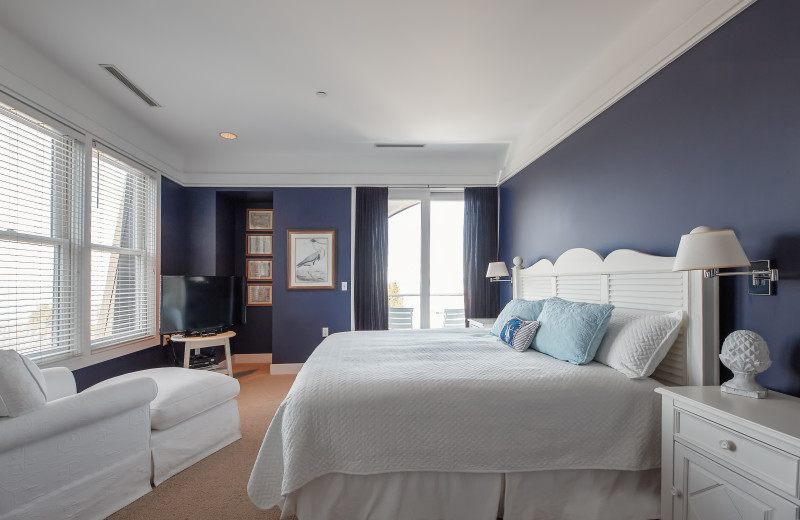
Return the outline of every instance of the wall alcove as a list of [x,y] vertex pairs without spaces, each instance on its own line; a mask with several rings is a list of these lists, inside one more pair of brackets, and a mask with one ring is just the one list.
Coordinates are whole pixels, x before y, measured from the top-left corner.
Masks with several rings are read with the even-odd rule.
[[[216,220],[215,239],[216,249],[215,274],[219,276],[236,276],[246,278],[246,227],[247,209],[273,209],[273,192],[252,190],[242,191],[221,191],[216,191]],[[246,323],[234,325],[234,330],[237,335],[233,343],[232,354],[263,354],[272,352],[272,306],[246,306]],[[284,254],[282,250],[278,250],[280,241],[273,240],[273,255],[261,258],[270,259],[279,254]]]

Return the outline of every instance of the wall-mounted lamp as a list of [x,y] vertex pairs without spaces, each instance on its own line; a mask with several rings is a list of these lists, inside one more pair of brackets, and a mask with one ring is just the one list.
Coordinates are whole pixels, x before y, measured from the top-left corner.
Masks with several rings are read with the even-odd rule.
[[504,262],[491,262],[488,266],[486,277],[490,278],[490,282],[511,282],[511,279],[505,279],[501,277],[508,277],[509,273],[506,266]]
[[[704,270],[704,277],[711,278],[718,276],[746,275],[751,277],[749,289],[750,294],[767,295],[774,294],[774,284],[778,279],[778,269],[770,269],[770,261],[749,261],[732,229],[712,230],[704,225],[694,229],[688,234],[682,236],[673,267],[673,271]],[[749,271],[741,271],[719,272],[720,268],[733,268],[736,267],[748,267]]]

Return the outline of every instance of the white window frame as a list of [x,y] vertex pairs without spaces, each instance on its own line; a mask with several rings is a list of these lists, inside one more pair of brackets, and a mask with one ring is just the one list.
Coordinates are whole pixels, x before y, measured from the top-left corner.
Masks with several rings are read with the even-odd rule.
[[[93,135],[52,116],[44,109],[34,107],[0,91],[0,101],[33,119],[40,120],[77,140],[76,146],[81,146],[83,155],[82,168],[74,172],[77,184],[73,190],[72,211],[81,213],[83,230],[70,239],[73,246],[79,249],[73,270],[77,272],[75,293],[79,301],[77,316],[77,348],[75,356],[40,364],[41,368],[62,366],[72,370],[79,369],[159,345],[158,324],[158,297],[160,273],[161,197],[160,175],[154,168],[113,146],[107,144]],[[153,208],[148,208],[155,235],[155,258],[152,264],[154,270],[154,306],[149,328],[151,332],[141,338],[93,349],[90,342],[91,298],[91,224],[92,156],[93,146],[97,146],[103,151],[151,176],[155,183],[156,194]],[[37,236],[37,243],[43,243]]]
[[[105,155],[152,182],[155,196],[153,206],[146,205],[147,200],[139,200],[144,206],[145,220],[144,229],[138,237],[143,240],[132,247],[121,247],[94,243],[90,233],[86,241],[90,259],[92,252],[115,253],[131,255],[137,257],[142,263],[141,271],[137,275],[150,276],[149,280],[137,279],[137,284],[144,283],[151,287],[152,292],[144,304],[138,301],[134,304],[137,316],[133,321],[139,321],[142,314],[152,317],[146,324],[144,334],[133,339],[109,343],[107,339],[94,340],[90,338],[90,348],[93,352],[126,344],[152,340],[157,337],[158,291],[158,270],[157,266],[158,230],[157,208],[158,202],[158,180],[150,169],[104,145],[95,141],[92,147],[92,165],[87,170],[90,174],[89,184],[93,193],[96,189],[97,172],[94,171],[95,159],[94,153]],[[148,250],[148,234],[152,234],[152,251]],[[89,204],[88,218],[91,222],[93,207]],[[90,308],[89,318],[91,321],[92,313]],[[91,336],[91,322],[88,329]],[[135,195],[144,195],[137,191]]]
[[[58,363],[71,358],[80,353],[81,337],[81,319],[80,256],[79,248],[82,241],[82,229],[74,225],[72,215],[82,211],[83,205],[80,186],[84,170],[82,162],[81,151],[84,145],[81,134],[38,112],[24,107],[20,109],[13,99],[0,93],[0,102],[11,110],[10,118],[18,120],[22,125],[45,134],[60,135],[70,140],[73,151],[73,158],[69,167],[62,167],[62,163],[55,163],[50,166],[62,170],[58,178],[66,182],[69,186],[68,200],[58,201],[68,206],[69,217],[63,220],[65,215],[55,210],[51,200],[50,214],[52,220],[60,230],[56,237],[14,230],[0,230],[0,238],[12,243],[49,246],[54,248],[54,255],[58,256],[63,267],[53,271],[53,280],[61,273],[72,279],[72,284],[67,286],[58,281],[53,282],[53,300],[64,301],[64,296],[57,296],[59,290],[66,290],[69,295],[66,310],[67,314],[72,316],[67,332],[74,337],[70,350],[48,361],[35,360],[43,365]],[[52,309],[51,323],[55,324],[63,320],[56,310],[62,306],[58,305]],[[56,332],[64,335],[64,330]],[[37,129],[38,124],[45,125]],[[77,221],[80,225],[80,216]]]

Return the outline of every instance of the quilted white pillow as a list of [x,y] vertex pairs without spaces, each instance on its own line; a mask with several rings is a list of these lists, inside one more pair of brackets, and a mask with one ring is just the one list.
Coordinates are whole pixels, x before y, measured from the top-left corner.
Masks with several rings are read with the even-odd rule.
[[595,360],[621,372],[629,378],[635,379],[649,377],[664,358],[680,332],[683,316],[682,311],[659,315],[644,315],[613,311],[605,336],[598,349]]
[[19,416],[32,411],[46,404],[46,384],[43,376],[38,366],[26,357],[19,354],[15,350],[0,349],[0,417],[8,416],[13,417]]

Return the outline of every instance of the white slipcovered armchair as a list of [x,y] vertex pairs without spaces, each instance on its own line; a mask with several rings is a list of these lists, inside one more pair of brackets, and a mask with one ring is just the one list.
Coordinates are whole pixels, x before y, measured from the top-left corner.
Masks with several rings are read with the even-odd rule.
[[155,382],[148,378],[132,379],[77,393],[72,373],[66,368],[42,369],[46,385],[46,404],[25,415],[0,418],[0,520],[57,518],[62,519],[81,519],[104,518],[150,491],[151,466],[150,445],[151,426],[149,405],[158,392]]

